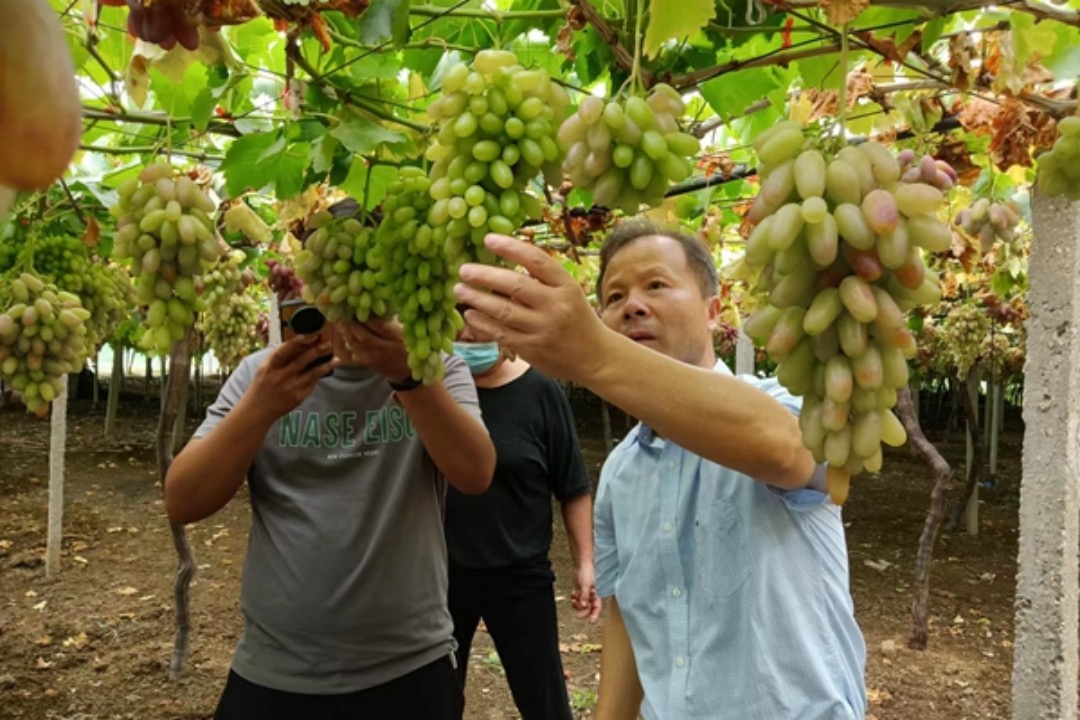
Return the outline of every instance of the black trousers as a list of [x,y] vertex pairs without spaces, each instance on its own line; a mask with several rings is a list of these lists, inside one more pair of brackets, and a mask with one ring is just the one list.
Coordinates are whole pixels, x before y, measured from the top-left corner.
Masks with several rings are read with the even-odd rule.
[[458,720],[462,715],[464,700],[461,685],[449,655],[397,679],[365,690],[339,695],[308,695],[275,690],[251,683],[231,670],[213,720]]
[[573,720],[558,645],[558,624],[552,584],[553,579],[549,565],[545,573],[538,574],[533,570],[468,570],[451,568],[449,575],[449,607],[454,623],[454,635],[457,642],[457,673],[464,688],[471,644],[480,619],[483,619],[496,648],[516,705],[524,720]]

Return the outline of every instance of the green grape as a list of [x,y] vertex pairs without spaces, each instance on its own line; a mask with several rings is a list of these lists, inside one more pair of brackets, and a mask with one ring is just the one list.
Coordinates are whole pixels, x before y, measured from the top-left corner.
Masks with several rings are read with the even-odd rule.
[[27,410],[43,418],[48,412],[49,405],[60,392],[67,373],[80,372],[89,349],[85,341],[87,333],[86,321],[92,316],[74,294],[61,290],[35,273],[23,272],[16,278],[0,277],[0,380],[20,393]]
[[237,284],[231,293],[221,296],[200,315],[197,327],[203,334],[208,348],[223,367],[235,368],[243,358],[260,348],[263,343],[258,330],[265,299],[265,290],[261,286],[253,285],[243,291]]
[[526,184],[542,173],[555,185],[562,179],[558,174],[559,149],[555,139],[558,126],[565,114],[570,100],[560,86],[553,82],[546,70],[528,70],[519,65],[513,52],[485,49],[468,65],[458,63],[447,69],[443,79],[444,95],[427,109],[437,123],[434,141],[424,155],[433,163],[430,171],[432,204],[417,222],[425,222],[439,233],[451,270],[468,261],[494,263],[496,259],[483,245],[483,237],[490,232],[513,234],[528,217],[539,218],[541,208],[537,199],[525,191]]
[[[146,310],[138,344],[144,351],[165,354],[181,339],[205,304],[194,292],[194,280],[214,264],[222,251],[211,214],[216,210],[215,203],[189,178],[164,162],[146,166],[139,175],[118,187],[119,202],[109,210],[117,219],[117,229],[114,239],[115,258],[129,261],[137,300]],[[184,310],[168,311],[170,307]]]
[[698,139],[679,130],[678,121],[685,109],[681,96],[669,86],[661,84],[654,87],[647,99],[636,97],[606,101],[594,96],[585,97],[578,110],[560,125],[557,136],[558,146],[565,154],[561,167],[575,187],[591,191],[597,204],[612,208],[621,208],[626,214],[636,214],[642,203],[652,207],[659,205],[671,184],[686,179],[693,171],[692,157],[700,151]]
[[295,259],[296,276],[304,282],[302,295],[306,302],[316,305],[324,314],[329,322],[354,321],[365,322],[370,317],[386,318],[395,314],[389,285],[392,280],[383,250],[376,242],[374,230],[354,218],[334,219],[329,213],[323,212],[316,215],[308,224],[316,229],[305,241],[305,246]]
[[[402,328],[412,377],[429,385],[445,375],[443,354],[452,352],[454,339],[463,322],[456,308],[452,289],[456,276],[446,253],[447,227],[428,223],[431,207],[438,201],[433,198],[431,181],[420,168],[405,167],[401,170],[399,179],[391,185],[383,202],[383,220],[376,234],[378,244],[388,264],[388,274],[392,279],[391,294]],[[469,192],[476,194],[475,185],[466,190],[465,202],[469,201]],[[470,211],[483,208],[482,204],[475,204]]]

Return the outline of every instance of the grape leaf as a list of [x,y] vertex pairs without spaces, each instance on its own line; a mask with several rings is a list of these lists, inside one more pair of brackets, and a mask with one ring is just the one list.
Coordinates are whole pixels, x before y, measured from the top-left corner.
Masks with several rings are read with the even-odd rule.
[[771,68],[749,68],[709,80],[700,86],[700,92],[713,110],[723,118],[740,115],[751,105],[779,86]]
[[390,130],[362,117],[354,115],[341,123],[329,132],[332,136],[339,140],[346,149],[356,154],[363,155],[370,154],[382,146],[389,150],[400,150],[408,146],[408,140],[404,135]]
[[861,12],[869,7],[869,0],[821,0],[820,4],[825,9],[830,25],[837,27],[844,25],[859,16]]
[[644,37],[643,48],[647,56],[651,58],[655,57],[660,48],[668,41],[696,34],[715,16],[715,3],[711,0],[683,0],[676,2],[669,0],[650,0],[649,23]]
[[1037,22],[1033,16],[1022,13],[1012,12],[1010,16],[1015,55],[1015,67],[1024,69],[1032,58],[1043,58],[1052,53],[1058,38],[1050,23]]
[[369,167],[366,159],[358,156],[354,158],[352,166],[346,179],[338,186],[359,202],[366,199],[365,210],[371,210],[383,199],[390,185],[397,177],[398,173],[396,168],[384,165],[377,165]]
[[358,27],[361,40],[366,44],[375,45],[388,39],[392,40],[394,48],[400,50],[408,38],[410,32],[409,21],[410,0],[381,0],[371,4],[358,21]]
[[239,138],[230,145],[221,167],[226,176],[226,188],[231,196],[236,196],[249,189],[260,189],[272,184],[278,199],[289,199],[303,188],[305,171],[311,162],[312,148],[310,142],[300,142],[288,145],[281,131],[273,133],[252,134]]

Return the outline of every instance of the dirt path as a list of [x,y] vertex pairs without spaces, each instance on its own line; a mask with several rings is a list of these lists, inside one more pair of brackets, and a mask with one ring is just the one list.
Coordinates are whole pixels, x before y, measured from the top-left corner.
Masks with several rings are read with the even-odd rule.
[[[43,563],[46,521],[48,425],[9,409],[0,414],[0,720],[209,719],[224,680],[241,624],[237,599],[249,517],[245,501],[233,502],[219,515],[190,529],[199,569],[193,592],[194,636],[188,673],[176,684],[165,678],[173,638],[171,586],[175,562],[153,464],[152,433],[157,403],[124,405],[118,436],[108,440],[101,436],[102,414],[81,401],[72,405],[67,477],[63,572],[56,581],[45,581]],[[977,538],[959,535],[940,538],[934,562],[930,650],[917,654],[906,649],[912,564],[929,497],[928,472],[902,452],[890,455],[882,477],[857,481],[845,512],[857,613],[869,646],[868,686],[875,720],[1009,718],[1020,430],[1009,426],[1001,448],[1002,463],[996,488],[985,495],[982,530]],[[601,630],[576,619],[569,608],[570,558],[560,527],[553,550],[565,668],[574,705],[580,718],[590,717],[595,701]],[[517,717],[497,657],[486,635],[479,632],[473,650],[467,692],[469,720],[503,720]],[[592,406],[579,409],[580,432],[595,479],[602,456],[601,431]],[[962,462],[962,445],[946,446],[949,461]]]

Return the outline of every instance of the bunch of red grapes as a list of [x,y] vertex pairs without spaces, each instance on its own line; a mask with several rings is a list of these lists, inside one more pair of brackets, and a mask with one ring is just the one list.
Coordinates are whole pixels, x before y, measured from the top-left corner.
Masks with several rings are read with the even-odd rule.
[[195,50],[199,45],[198,23],[184,11],[185,0],[155,0],[155,2],[144,4],[144,0],[99,0],[100,5],[119,7],[127,6],[129,10],[127,25],[129,33],[146,42],[156,44],[167,50],[172,49],[178,43],[187,50]]
[[266,261],[269,270],[268,283],[272,291],[276,293],[279,302],[300,297],[303,287],[303,283],[295,274],[293,268],[271,259]]

